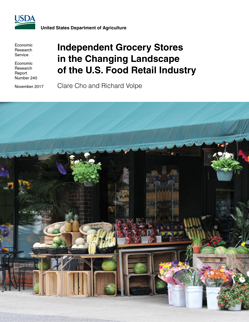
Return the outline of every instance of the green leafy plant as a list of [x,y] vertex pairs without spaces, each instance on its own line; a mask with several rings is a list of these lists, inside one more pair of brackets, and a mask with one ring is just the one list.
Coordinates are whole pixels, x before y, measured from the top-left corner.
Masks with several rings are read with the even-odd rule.
[[248,288],[246,285],[234,284],[236,285],[221,288],[221,289],[218,295],[218,306],[222,309],[226,309],[230,307],[234,306],[238,304],[242,304],[244,308],[248,309],[249,305],[249,293]]
[[[72,171],[69,166],[65,166],[66,170],[66,174],[62,174],[58,170],[56,163],[58,160],[58,156],[51,156],[50,158],[44,161],[40,161],[35,167],[36,177],[35,179],[29,180],[31,188],[24,192],[19,192],[17,199],[26,213],[36,212],[38,214],[46,211],[50,211],[51,222],[64,221],[64,214],[66,211],[73,210],[73,207],[64,200],[65,195],[71,191],[78,189],[79,184],[75,182],[72,177]],[[66,160],[67,156],[60,156]]]
[[192,246],[202,246],[202,242],[200,238],[199,237],[195,237],[194,239],[193,237],[193,241]]
[[233,233],[232,244],[235,245],[239,242],[240,238],[242,242],[246,242],[246,244],[249,244],[248,240],[249,238],[249,220],[248,215],[249,205],[249,201],[247,201],[247,205],[241,202],[238,203],[238,207],[236,207],[236,212],[234,216],[234,214],[230,214],[230,215],[233,219],[235,223],[235,226],[232,230]]
[[89,159],[90,154],[85,152],[84,156],[86,160],[74,160],[74,156],[72,154],[70,157],[71,163],[71,167],[73,171],[72,174],[74,177],[74,181],[81,183],[87,182],[90,181],[94,183],[98,183],[99,181],[99,175],[98,170],[101,170],[101,163],[95,163],[95,159]]
[[188,245],[190,246],[187,246],[185,256],[186,256],[185,258],[185,262],[189,263],[190,266],[194,265],[193,264],[193,250],[192,245]]
[[216,159],[211,161],[211,165],[214,170],[221,170],[221,169],[225,172],[230,171],[234,171],[236,174],[236,170],[239,174],[243,168],[240,164],[240,162],[235,160],[234,157],[235,156],[231,153],[226,152],[222,153],[223,152],[218,152],[213,155]]

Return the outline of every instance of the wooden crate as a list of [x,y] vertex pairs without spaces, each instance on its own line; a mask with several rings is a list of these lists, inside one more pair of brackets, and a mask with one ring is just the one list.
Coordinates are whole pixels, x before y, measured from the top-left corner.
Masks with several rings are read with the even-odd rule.
[[91,294],[91,272],[89,271],[68,271],[67,274],[67,296],[72,297],[89,297]]
[[171,262],[177,260],[177,251],[169,250],[170,251],[166,251],[154,252],[152,254],[152,273],[158,273],[159,271],[159,264],[162,263],[167,262]]
[[52,245],[53,243],[53,238],[55,237],[48,236],[44,236],[44,243],[48,245]]
[[[37,283],[39,283],[39,295],[41,295],[41,271],[39,270],[34,270],[33,273],[33,286]],[[46,271],[44,275],[43,273],[43,295],[46,295]],[[34,292],[33,290],[33,294],[36,295],[38,295]]]
[[128,253],[124,255],[123,269],[124,275],[134,274],[133,266],[137,263],[142,263],[146,264],[147,270],[147,272],[145,273],[149,274],[152,272],[151,257],[151,253]]
[[249,269],[249,255],[247,254],[232,255],[206,254],[194,254],[193,257],[193,264],[194,268],[202,268],[203,266],[207,266],[207,265],[214,269],[218,267],[218,266],[222,264],[226,264],[237,271],[245,274]]
[[151,274],[131,274],[124,277],[125,291],[125,295],[131,296],[130,291],[130,287],[150,287],[151,289],[151,293],[148,295],[153,295],[153,284],[154,276]]
[[[94,296],[97,297],[106,297],[117,296],[117,276],[116,271],[95,271],[94,274]],[[105,294],[104,287],[104,286],[109,283],[114,283],[116,287],[115,290],[115,294],[113,295],[109,295]]]
[[[61,271],[47,271],[46,274],[46,295],[51,296],[61,296],[61,286],[62,288],[61,281]],[[63,291],[62,295],[65,296],[67,295],[67,271],[63,271]]]
[[79,232],[66,232],[61,234],[61,239],[65,241],[67,245],[67,247],[69,247],[75,244],[76,239],[82,237],[82,234]]
[[155,282],[157,278],[158,279],[159,279],[158,274],[152,274],[152,281],[153,291],[153,295],[156,295],[160,294],[156,292]]

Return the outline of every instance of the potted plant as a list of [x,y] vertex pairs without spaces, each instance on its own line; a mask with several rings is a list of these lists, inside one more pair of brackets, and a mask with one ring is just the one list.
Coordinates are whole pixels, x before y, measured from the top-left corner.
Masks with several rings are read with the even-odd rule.
[[211,268],[207,266],[206,268],[205,266],[200,270],[201,278],[202,282],[206,285],[207,297],[207,308],[213,310],[220,310],[221,308],[218,304],[218,295],[221,288],[221,287],[230,285],[232,282],[232,277],[234,274],[231,268],[230,268],[225,265],[220,265],[215,269],[211,269]]
[[201,245],[202,247],[202,242],[200,238],[199,237],[195,237],[194,239],[193,237],[192,250],[193,248],[193,253],[200,253]]
[[89,153],[85,153],[84,155],[85,159],[84,161],[80,159],[81,160],[74,160],[74,155],[70,155],[71,167],[73,171],[72,174],[74,177],[74,181],[81,183],[84,183],[85,186],[92,186],[97,183],[99,182],[99,175],[98,170],[101,170],[101,163],[95,163],[95,160],[91,158],[90,160],[89,158],[90,154]]
[[242,305],[242,303],[245,308],[248,308],[249,300],[248,290],[248,286],[236,283],[234,285],[222,288],[221,289],[218,296],[218,306],[222,309],[226,309],[230,310],[235,311],[241,310]]
[[243,167],[241,166],[239,162],[234,159],[234,155],[231,153],[226,152],[222,153],[223,152],[218,152],[213,155],[216,159],[211,161],[211,165],[213,169],[217,171],[217,177],[219,181],[231,181],[233,174],[234,173],[238,172],[238,174],[239,174]]

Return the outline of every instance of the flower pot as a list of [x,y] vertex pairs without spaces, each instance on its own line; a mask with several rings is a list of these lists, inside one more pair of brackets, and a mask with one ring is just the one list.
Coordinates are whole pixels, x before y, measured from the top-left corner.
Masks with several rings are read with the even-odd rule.
[[202,308],[203,304],[203,286],[187,286],[185,287],[185,291],[186,307],[189,308]]
[[219,181],[231,181],[232,179],[233,174],[233,170],[225,172],[224,171],[223,169],[219,169],[221,170],[216,170],[217,174],[217,177]]
[[168,292],[168,299],[169,305],[173,305],[172,293],[173,289],[173,285],[171,284],[167,284]]
[[194,253],[200,253],[201,246],[192,246],[193,252]]
[[206,287],[207,297],[207,308],[210,310],[218,310],[222,309],[218,306],[218,299],[217,299],[219,291],[220,291],[220,287]]
[[242,303],[238,304],[237,304],[234,306],[229,307],[228,310],[233,311],[240,311],[242,306]]
[[173,285],[173,290],[172,294],[173,304],[175,306],[186,306],[185,291],[185,287],[183,287],[179,285]]
[[88,182],[84,182],[84,186],[89,187],[90,187],[94,186],[94,182],[90,181],[86,181]]

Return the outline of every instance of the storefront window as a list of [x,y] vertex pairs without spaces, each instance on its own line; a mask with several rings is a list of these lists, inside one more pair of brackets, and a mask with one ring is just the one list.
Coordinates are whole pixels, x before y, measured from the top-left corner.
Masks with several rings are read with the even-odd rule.
[[166,165],[162,166],[153,166],[147,167],[146,176],[146,218],[147,222],[151,221],[160,224],[167,223],[165,222],[179,221],[179,170],[178,166],[170,165]]
[[13,160],[7,159],[2,159],[1,157],[0,162],[0,218],[0,225],[6,226],[9,230],[9,235],[3,239],[2,247],[13,247],[13,236],[14,232],[13,227],[13,213],[14,209],[13,205],[14,201],[13,184]]
[[108,222],[115,223],[117,219],[123,219],[129,217],[129,172],[128,168],[124,167],[113,167],[108,169]]
[[[21,255],[21,257],[28,257],[32,247],[35,242],[40,242],[40,237],[44,235],[43,230],[48,223],[46,223],[46,218],[48,214],[45,212],[40,212],[32,210],[27,210],[26,208],[29,204],[29,200],[25,202],[19,201],[19,214],[18,237],[18,250],[24,251]],[[20,195],[27,194],[32,187],[30,183],[31,180],[36,180],[37,174],[34,167],[37,162],[37,160],[33,158],[26,158],[24,159],[20,159],[18,165],[19,170],[18,183],[18,194]],[[32,198],[32,195],[29,197]]]

